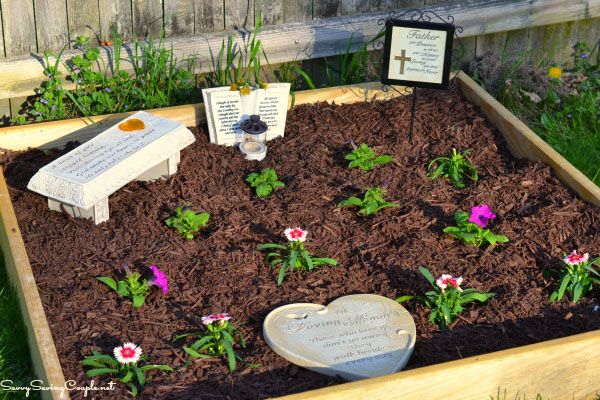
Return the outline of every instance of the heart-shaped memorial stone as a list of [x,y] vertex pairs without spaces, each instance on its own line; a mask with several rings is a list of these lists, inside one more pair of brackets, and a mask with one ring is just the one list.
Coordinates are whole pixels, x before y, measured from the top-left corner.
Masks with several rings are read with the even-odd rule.
[[405,366],[413,351],[416,335],[414,320],[405,308],[389,298],[371,294],[360,294],[341,297],[326,306],[308,303],[291,304],[280,307],[269,313],[263,325],[263,334],[268,345],[278,354],[287,360],[302,367],[328,375],[341,377],[352,380],[379,376],[397,372]]

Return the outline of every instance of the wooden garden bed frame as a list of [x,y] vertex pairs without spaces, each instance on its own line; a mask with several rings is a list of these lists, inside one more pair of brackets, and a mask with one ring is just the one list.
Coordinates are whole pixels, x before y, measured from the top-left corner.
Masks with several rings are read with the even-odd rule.
[[[506,400],[519,395],[533,400],[538,393],[556,399],[593,399],[600,387],[600,330],[586,333],[411,370],[386,376],[338,385],[284,397],[292,400],[349,399],[375,399],[434,400],[465,399],[482,400],[506,390]],[[0,169],[0,243],[8,276],[19,297],[21,310],[28,333],[28,340],[35,374],[48,385],[63,387],[65,380],[13,208],[4,176]],[[480,108],[502,133],[515,157],[542,161],[551,166],[559,178],[583,198],[600,207],[600,189],[464,73],[460,72],[455,76],[459,86],[466,97]],[[0,129],[0,148],[18,150],[34,147],[47,148],[60,146],[71,140],[87,140],[125,114],[92,117],[98,124],[90,126],[86,119],[76,119]],[[299,92],[295,95],[297,104],[327,101],[341,104],[390,98],[399,95],[394,92],[383,92],[379,83],[364,84]],[[179,121],[190,126],[202,123],[205,119],[203,103],[149,111],[154,114]],[[42,392],[43,399],[60,399],[60,391]]]

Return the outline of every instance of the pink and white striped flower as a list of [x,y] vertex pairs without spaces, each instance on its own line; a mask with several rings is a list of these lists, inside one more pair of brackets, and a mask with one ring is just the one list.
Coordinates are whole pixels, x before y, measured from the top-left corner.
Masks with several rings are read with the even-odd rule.
[[218,322],[222,324],[225,321],[227,321],[231,319],[231,315],[230,317],[229,314],[225,313],[221,313],[217,314],[212,314],[208,316],[203,316],[201,319],[203,324],[208,326],[209,325],[215,322]]
[[460,277],[453,277],[452,275],[448,274],[443,274],[438,278],[436,279],[436,283],[438,287],[440,287],[443,291],[449,286],[450,286],[457,290],[462,291],[460,287],[463,281],[463,278],[459,276]]
[[576,250],[573,250],[570,254],[566,256],[563,260],[566,264],[571,265],[578,265],[587,262],[589,258],[589,254],[587,253],[582,254],[578,254]]
[[289,241],[297,241],[304,242],[308,233],[308,231],[301,229],[303,228],[297,227],[293,227],[295,228],[287,228],[284,232],[284,233],[286,237]]
[[133,364],[138,362],[142,354],[142,348],[132,343],[127,342],[129,343],[125,343],[121,346],[114,348],[113,352],[116,359],[119,363],[124,364]]

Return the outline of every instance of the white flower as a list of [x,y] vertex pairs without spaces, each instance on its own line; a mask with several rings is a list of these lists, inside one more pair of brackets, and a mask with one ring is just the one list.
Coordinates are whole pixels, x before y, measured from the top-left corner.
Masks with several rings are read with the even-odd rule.
[[576,250],[574,250],[574,251],[563,259],[564,262],[569,265],[578,265],[587,262],[589,258],[589,254],[587,253],[586,253],[582,255],[578,254]]
[[208,316],[203,316],[201,319],[203,324],[207,325],[207,326],[213,323],[213,322],[230,320],[232,318],[226,313],[221,313],[219,314],[212,314]]
[[142,348],[132,343],[126,343],[121,346],[116,347],[113,352],[115,357],[119,363],[124,364],[137,363],[142,355]]
[[307,231],[299,227],[294,227],[296,228],[287,228],[284,232],[284,233],[286,237],[289,241],[297,241],[304,242],[308,233]]
[[459,288],[463,281],[463,278],[459,276],[459,277],[454,278],[452,275],[448,274],[443,274],[438,278],[436,279],[436,283],[438,287],[439,287],[444,291],[448,286],[449,285],[458,290],[462,292],[462,288]]

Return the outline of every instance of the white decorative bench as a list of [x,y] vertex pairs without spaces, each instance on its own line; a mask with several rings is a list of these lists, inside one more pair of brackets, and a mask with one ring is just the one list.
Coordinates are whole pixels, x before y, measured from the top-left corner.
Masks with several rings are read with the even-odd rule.
[[118,125],[113,126],[94,138],[40,169],[31,179],[28,185],[29,189],[48,197],[48,205],[51,210],[61,211],[78,218],[93,218],[96,225],[109,219],[108,196],[133,180],[148,181],[169,177],[176,173],[180,159],[180,151],[195,141],[193,134],[183,125],[174,121],[160,118],[144,112],[138,112],[124,120],[135,118],[144,121],[145,129],[134,131],[126,131],[119,129]]

